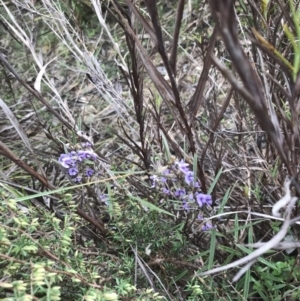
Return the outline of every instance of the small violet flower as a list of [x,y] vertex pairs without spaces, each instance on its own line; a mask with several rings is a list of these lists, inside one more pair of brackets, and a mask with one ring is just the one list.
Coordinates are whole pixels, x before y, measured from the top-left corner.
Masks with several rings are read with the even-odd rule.
[[79,150],[78,153],[78,157],[81,159],[79,160],[91,159],[89,160],[94,160],[98,157],[97,156],[93,151],[87,150]]
[[69,169],[68,172],[70,176],[76,176],[78,173],[78,169],[74,167],[73,167]]
[[184,210],[189,211],[190,210],[188,202],[184,201],[183,200],[183,205],[182,206]]
[[85,142],[81,143],[82,147],[85,148],[90,148],[91,147],[91,143],[89,142]]
[[181,172],[185,173],[190,171],[188,167],[190,165],[187,163],[185,163],[183,159],[179,161],[178,161],[175,162],[175,166],[176,164],[178,168]]
[[179,190],[178,188],[175,192],[175,196],[181,198],[185,196],[186,194],[186,190],[181,188]]
[[61,154],[58,160],[62,167],[64,167],[68,173],[72,177],[73,182],[78,183],[82,182],[83,178],[92,176],[96,174],[98,175],[98,172],[97,172],[89,166],[91,162],[86,161],[91,160],[95,161],[98,157],[96,153],[91,149],[91,143],[86,142],[81,144],[83,149],[78,151],[72,150],[66,154],[65,153]]
[[206,204],[210,206],[212,206],[212,199],[211,195],[206,195]]
[[191,192],[188,196],[188,198],[190,201],[194,200],[194,197],[192,193]]
[[85,172],[86,176],[89,177],[93,176],[94,174],[94,170],[90,168],[87,168]]
[[197,217],[198,220],[203,220],[204,218],[200,213]]
[[212,205],[212,200],[211,196],[206,194],[200,193],[196,193],[196,200],[200,208],[201,207],[204,205]]
[[200,188],[201,186],[199,182],[197,181],[198,182],[194,182],[194,187],[196,188]]
[[163,193],[168,194],[166,195],[170,194],[170,190],[166,188],[163,188]]
[[59,161],[64,168],[71,168],[69,167],[74,166],[74,161],[70,155],[68,154],[61,154],[58,161]]
[[190,184],[194,183],[194,173],[191,171],[189,171],[185,173],[185,181],[188,185],[192,185]]
[[162,183],[166,183],[167,182],[167,178],[163,177],[161,177],[160,180]]
[[82,179],[80,176],[77,176],[77,177],[73,179],[74,183],[81,183]]
[[[162,183],[166,183],[168,179],[169,178],[167,178],[163,176],[160,178],[160,180]],[[169,175],[170,174],[170,170],[168,169],[166,169],[163,173],[163,175]]]
[[66,160],[70,158],[71,157],[67,154],[61,154],[59,158],[59,162],[65,161]]

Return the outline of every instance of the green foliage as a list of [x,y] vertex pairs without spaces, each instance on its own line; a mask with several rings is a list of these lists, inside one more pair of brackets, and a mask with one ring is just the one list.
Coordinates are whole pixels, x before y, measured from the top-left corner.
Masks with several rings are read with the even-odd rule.
[[[37,297],[41,300],[73,300],[74,295],[81,296],[85,296],[87,300],[117,300],[117,294],[114,295],[101,286],[97,284],[98,279],[101,278],[94,268],[92,263],[78,250],[75,249],[71,238],[74,234],[74,230],[78,227],[78,222],[76,216],[66,215],[63,223],[52,214],[37,212],[32,205],[24,207],[12,199],[7,199],[8,195],[5,191],[6,197],[2,199],[0,206],[1,211],[0,220],[2,227],[0,231],[0,257],[3,267],[0,273],[1,280],[0,285],[0,296],[1,300],[32,300],[32,298]],[[69,204],[72,213],[72,202],[66,195],[66,200]],[[69,286],[69,292],[64,292],[62,287]],[[114,299],[110,299],[105,296],[115,296]]]
[[[267,240],[279,232],[283,221],[269,219],[270,206],[265,201],[265,196],[275,202],[278,197],[282,178],[287,174],[272,142],[267,141],[267,147],[258,147],[257,136],[262,132],[253,114],[236,90],[232,93],[229,82],[210,62],[212,53],[219,55],[226,68],[231,69],[233,64],[221,41],[217,41],[210,54],[208,50],[214,24],[206,1],[189,1],[185,8],[179,37],[177,71],[156,80],[150,79],[163,62],[156,52],[161,51],[148,10],[141,4],[137,9],[150,26],[145,29],[136,16],[129,22],[134,13],[122,0],[115,5],[110,1],[96,1],[102,21],[91,1],[47,1],[36,1],[33,7],[10,5],[0,0],[2,11],[0,18],[9,30],[0,28],[1,48],[23,80],[22,86],[6,68],[0,76],[5,102],[12,108],[34,149],[34,153],[20,140],[18,128],[12,128],[1,114],[1,138],[18,158],[8,155],[1,147],[0,216],[0,301],[42,300],[103,301],[206,300],[299,300],[300,296],[298,281],[300,274],[297,259],[282,252],[268,251],[235,283],[231,282],[237,270],[214,276],[200,276],[203,271],[237,260],[253,252],[253,247],[244,245]],[[300,67],[300,38],[299,13],[293,1],[289,1],[289,13],[278,16],[278,5],[266,0],[252,10],[253,2],[241,0],[235,4],[240,40],[258,74],[275,116],[282,114],[277,132],[294,133],[285,124],[296,127],[298,115],[291,108],[292,101],[285,98],[294,87],[284,88],[298,79]],[[193,177],[201,182],[201,191],[214,197],[211,206],[197,205],[191,210],[184,208],[182,200],[151,185],[151,175],[169,177],[162,172],[183,158],[190,167]],[[101,176],[74,186],[56,158],[63,152],[68,153],[68,146],[81,144],[80,131],[88,132],[87,139],[95,140],[94,151],[105,154],[111,162],[102,163]],[[177,4],[173,1],[156,1],[168,59],[172,51]],[[201,85],[204,89],[201,106],[193,117],[187,106]],[[277,23],[283,33],[272,32],[271,23],[274,17],[290,16],[292,23]],[[78,103],[87,103],[97,111],[90,123],[85,120],[85,107],[80,109]],[[41,91],[32,90],[38,73],[50,61],[42,81]],[[248,31],[250,27],[258,45],[269,52],[265,55],[253,45],[249,48]],[[178,172],[168,188],[180,188],[185,178]],[[235,95],[219,117],[224,101],[219,95]],[[59,116],[54,117],[41,101],[42,96]],[[186,183],[193,200],[197,187]],[[169,101],[176,92],[182,93],[178,102]],[[267,39],[280,36],[275,46]],[[177,72],[174,83],[169,84],[170,75]],[[164,82],[163,91],[168,90],[167,97],[158,89]],[[202,229],[209,220],[212,224],[209,230]],[[132,33],[126,36],[126,29],[130,24]],[[34,177],[32,172],[38,172],[42,180]],[[210,79],[198,85],[205,75]],[[32,173],[23,168],[27,163]],[[298,149],[294,142],[291,149]],[[154,65],[152,72],[146,69]],[[139,43],[145,48],[137,49]]]
[[300,36],[300,28],[299,24],[300,16],[298,9],[295,8],[295,3],[291,0],[289,2],[289,3],[292,14],[293,24],[295,28],[295,35],[290,31],[287,25],[284,25],[284,31],[287,36],[293,47],[294,52],[293,69],[293,80],[295,81],[299,72],[300,68],[300,46],[299,42]]
[[256,268],[256,274],[258,278],[252,278],[253,284],[253,289],[260,295],[263,300],[282,300],[282,296],[292,289],[293,292],[293,300],[296,300],[296,296],[299,296],[300,291],[297,286],[292,283],[297,280],[299,276],[300,270],[298,267],[294,268],[295,264],[295,259],[291,259],[286,261],[280,261],[276,262],[274,268],[266,267],[260,267],[262,266]]

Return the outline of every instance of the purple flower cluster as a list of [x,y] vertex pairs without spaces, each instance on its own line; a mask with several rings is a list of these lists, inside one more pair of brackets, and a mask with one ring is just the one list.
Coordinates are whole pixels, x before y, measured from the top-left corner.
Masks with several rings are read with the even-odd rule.
[[210,195],[205,194],[198,192],[195,193],[196,200],[200,208],[201,207],[205,205],[210,205],[211,207],[212,203],[212,199]]
[[[165,169],[160,176],[154,175],[150,177],[152,181],[152,187],[157,187],[166,195],[174,197],[176,199],[181,201],[181,208],[185,211],[198,210],[204,206],[212,206],[212,200],[211,195],[205,194],[201,191],[201,186],[198,180],[194,176],[194,172],[190,169],[189,164],[182,160],[179,161],[175,161],[174,165],[170,167]],[[202,230],[205,231],[211,229],[209,224],[205,224]]]
[[93,169],[94,163],[98,158],[97,154],[93,151],[89,142],[84,142],[80,144],[80,149],[70,151],[69,153],[64,153],[60,155],[58,161],[67,171],[69,175],[75,183],[80,183],[85,178],[91,178],[95,174],[95,170]]

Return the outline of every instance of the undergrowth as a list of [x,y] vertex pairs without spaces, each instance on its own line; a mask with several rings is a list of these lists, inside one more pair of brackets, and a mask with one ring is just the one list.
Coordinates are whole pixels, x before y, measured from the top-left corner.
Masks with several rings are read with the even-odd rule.
[[36,1],[0,0],[0,46],[1,82],[0,107],[0,300],[190,300],[299,300],[299,222],[297,201],[300,194],[298,174],[299,148],[299,88],[300,52],[299,1],[268,0],[257,4],[249,0],[171,1],[97,1],[66,1],[46,0]]

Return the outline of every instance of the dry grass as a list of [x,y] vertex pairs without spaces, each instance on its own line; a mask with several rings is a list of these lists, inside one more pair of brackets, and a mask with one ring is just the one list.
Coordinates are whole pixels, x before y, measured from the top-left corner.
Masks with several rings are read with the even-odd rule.
[[[151,288],[167,300],[215,300],[250,300],[253,296],[262,299],[291,300],[297,281],[294,275],[295,266],[289,265],[289,277],[277,278],[287,285],[277,289],[277,295],[268,295],[268,285],[259,268],[272,272],[276,263],[293,259],[281,251],[288,246],[278,242],[288,235],[298,240],[297,208],[291,196],[299,194],[298,181],[299,132],[298,125],[299,56],[297,16],[292,7],[278,1],[268,1],[266,7],[242,0],[235,7],[233,1],[210,1],[210,5],[193,1],[140,2],[122,1],[101,2],[96,0],[63,2],[43,0],[34,2],[13,0],[10,4],[0,0],[1,24],[0,62],[2,67],[0,105],[0,144],[3,205],[9,199],[57,189],[52,199],[47,194],[35,196],[26,206],[45,221],[50,213],[61,221],[60,229],[75,229],[69,237],[72,251],[80,250],[88,269],[100,258],[108,263],[99,263],[98,275],[107,272],[99,281],[91,277],[84,283],[85,273],[92,275],[91,269],[77,276],[86,288],[91,287],[102,291],[101,301],[107,288],[116,290],[122,300],[128,300],[122,284],[125,280],[139,288],[132,300],[146,300],[146,289]],[[212,195],[213,205],[186,213],[177,203],[151,187],[150,175],[160,175],[179,158],[190,164],[201,185],[202,193]],[[83,142],[89,141],[101,160],[98,167],[102,174],[87,185],[75,185],[57,161],[60,154]],[[232,281],[235,271],[226,273],[229,277],[200,277],[205,270],[241,259],[257,247],[251,261],[262,255],[256,268],[247,268]],[[288,176],[291,180],[286,196],[290,204],[282,218],[271,214],[273,206],[284,194],[282,188]],[[214,231],[202,231],[203,222],[196,219],[199,213],[214,224]],[[253,244],[260,241],[274,243],[261,254],[261,246]],[[3,210],[1,222],[17,213]],[[107,193],[111,201],[109,207],[99,200]],[[64,198],[64,191],[71,188],[71,204]],[[64,251],[52,248],[52,259]],[[270,256],[265,254],[267,250],[280,248]],[[125,270],[126,277],[118,273],[118,266]],[[219,286],[212,294],[210,287]],[[71,279],[70,274],[65,274],[66,279]],[[4,247],[0,252],[6,256]],[[149,256],[147,248],[153,249]]]

